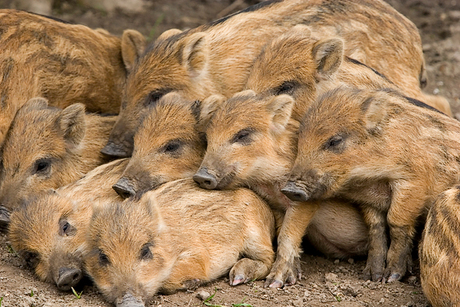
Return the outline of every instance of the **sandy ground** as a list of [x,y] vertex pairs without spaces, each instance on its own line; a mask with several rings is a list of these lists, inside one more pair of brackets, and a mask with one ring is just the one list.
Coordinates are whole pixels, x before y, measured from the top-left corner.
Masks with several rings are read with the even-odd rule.
[[[303,279],[295,285],[278,290],[265,289],[260,281],[236,287],[229,287],[227,277],[193,291],[183,292],[172,295],[158,295],[150,302],[151,306],[329,306],[379,306],[418,307],[429,306],[421,290],[417,267],[413,275],[406,277],[403,281],[390,284],[384,284],[365,281],[359,278],[365,263],[363,259],[336,260],[317,255],[306,247],[302,262]],[[460,112],[460,1],[442,0],[388,0],[388,2],[414,22],[420,30],[423,41],[429,79],[427,91],[447,97],[455,114]],[[53,16],[76,23],[82,23],[94,28],[102,27],[117,35],[127,28],[134,28],[140,31],[149,39],[153,39],[163,31],[173,27],[183,29],[193,27],[212,20],[220,14],[231,11],[226,9],[234,2],[229,0],[170,0],[146,1],[146,6],[142,13],[127,13],[120,11],[106,12],[99,9],[89,8],[77,0],[63,1],[54,1]],[[38,281],[19,256],[10,249],[5,232],[0,232],[0,306],[109,306],[98,293],[96,288],[89,283],[83,284],[76,294],[58,291],[54,285]],[[14,8],[14,4],[7,0],[0,0],[0,8]],[[215,294],[211,300],[203,302],[197,294]],[[239,1],[245,6],[256,1]]]

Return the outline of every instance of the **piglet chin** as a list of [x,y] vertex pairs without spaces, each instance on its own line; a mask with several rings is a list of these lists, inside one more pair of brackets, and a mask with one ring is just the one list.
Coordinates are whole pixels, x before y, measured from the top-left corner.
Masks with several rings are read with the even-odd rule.
[[144,302],[140,299],[135,297],[130,293],[129,292],[125,294],[122,299],[118,299],[116,303],[116,306],[119,307],[145,307],[145,306]]

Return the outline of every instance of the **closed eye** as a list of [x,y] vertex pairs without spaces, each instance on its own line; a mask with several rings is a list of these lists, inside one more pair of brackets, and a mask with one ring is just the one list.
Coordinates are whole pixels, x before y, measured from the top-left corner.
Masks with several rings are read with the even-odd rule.
[[325,143],[323,147],[325,150],[329,150],[335,152],[340,152],[344,149],[346,136],[342,134],[338,134],[329,138]]
[[298,85],[299,84],[295,81],[285,81],[279,86],[274,89],[274,91],[275,95],[286,94],[292,95]]
[[252,128],[246,128],[237,132],[233,137],[230,142],[233,143],[239,143],[244,145],[248,145],[252,140],[251,137],[254,131],[254,129]]
[[99,264],[102,266],[106,266],[110,264],[110,261],[107,255],[102,252],[102,250],[99,250],[98,261],[99,259]]
[[342,144],[343,138],[340,136],[336,136],[338,137],[334,137],[330,139],[328,143],[328,147],[335,147],[339,145],[341,142]]

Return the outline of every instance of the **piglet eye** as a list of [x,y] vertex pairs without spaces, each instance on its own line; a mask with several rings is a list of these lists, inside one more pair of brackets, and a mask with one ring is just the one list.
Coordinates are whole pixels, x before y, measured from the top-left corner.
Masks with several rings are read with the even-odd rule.
[[343,140],[343,138],[339,136],[335,137],[334,137],[329,140],[329,147],[334,147],[340,144]]
[[275,89],[275,95],[285,94],[289,94],[292,95],[297,85],[298,84],[294,81],[286,81],[276,88]]
[[76,233],[77,229],[68,222],[64,220],[60,220],[59,223],[59,235],[64,236],[74,236]]
[[342,146],[345,139],[346,138],[342,135],[336,135],[332,137],[328,139],[328,140],[325,144],[324,148],[328,150],[336,151],[341,149],[344,147]]
[[148,260],[153,258],[153,255],[150,248],[152,245],[151,243],[148,243],[144,244],[140,251],[139,259],[140,258],[142,260]]
[[51,160],[47,158],[43,158],[45,159],[40,159],[35,162],[34,167],[34,171],[33,169],[34,174],[43,174],[49,171],[49,170],[51,166]]
[[164,152],[168,153],[172,153],[177,152],[180,148],[182,144],[182,142],[178,140],[171,140],[173,141],[169,141],[163,148],[164,148]]
[[158,91],[154,92],[152,92],[149,97],[149,103],[154,103],[158,101],[163,95],[163,93]]
[[151,92],[150,92],[145,101],[146,105],[150,105],[152,106],[156,104],[163,96],[171,91],[170,89],[158,89]]
[[98,255],[99,262],[101,266],[106,266],[110,264],[110,261],[107,255],[105,254],[100,250],[99,253],[99,257]]
[[251,141],[250,137],[253,131],[254,130],[250,128],[246,128],[241,130],[234,135],[231,141],[231,143],[241,143],[245,145],[249,144],[250,140]]

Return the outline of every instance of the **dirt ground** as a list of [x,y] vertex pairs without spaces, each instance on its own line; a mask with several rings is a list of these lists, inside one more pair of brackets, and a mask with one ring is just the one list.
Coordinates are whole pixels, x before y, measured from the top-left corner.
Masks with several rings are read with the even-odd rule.
[[[359,278],[365,263],[363,259],[347,259],[343,260],[327,259],[306,247],[302,260],[303,277],[296,285],[277,290],[264,289],[261,281],[231,288],[226,277],[194,291],[184,292],[166,296],[157,295],[150,302],[151,306],[323,306],[327,307],[338,306],[354,307],[375,306],[421,307],[429,305],[422,292],[417,268],[414,275],[406,277],[403,281],[390,284],[384,284],[365,281]],[[109,12],[85,6],[81,0],[56,0],[53,7],[53,16],[72,22],[85,24],[93,28],[102,27],[117,35],[121,34],[124,29],[133,28],[140,31],[151,40],[165,30],[173,27],[182,29],[194,27],[214,19],[220,15],[232,12],[232,5],[241,3],[233,8],[239,9],[259,1],[209,0],[148,0],[142,13],[128,13],[120,11]],[[427,92],[443,95],[450,101],[454,114],[460,114],[460,0],[387,0],[390,4],[414,22],[419,27],[423,42],[429,79]],[[76,290],[78,295],[58,291],[54,285],[38,281],[26,267],[21,258],[11,250],[5,233],[0,233],[0,306],[109,306],[98,293],[96,288],[89,283]],[[215,296],[205,303],[196,296],[204,291]],[[15,4],[8,0],[0,0],[0,8],[14,8]]]

